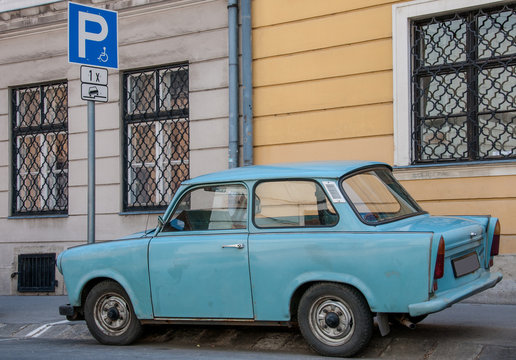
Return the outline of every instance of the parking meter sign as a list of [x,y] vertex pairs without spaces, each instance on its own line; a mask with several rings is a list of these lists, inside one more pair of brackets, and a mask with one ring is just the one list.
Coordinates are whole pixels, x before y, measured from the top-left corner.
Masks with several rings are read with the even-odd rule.
[[118,69],[118,15],[116,11],[106,10],[74,3],[70,2],[68,10],[68,48],[69,62],[111,68]]

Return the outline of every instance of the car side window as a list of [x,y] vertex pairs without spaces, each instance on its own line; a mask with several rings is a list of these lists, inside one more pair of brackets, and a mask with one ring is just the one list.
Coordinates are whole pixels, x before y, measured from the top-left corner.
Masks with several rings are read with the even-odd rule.
[[255,199],[254,222],[257,227],[264,228],[289,227],[300,227],[333,226],[338,222],[338,215],[328,198],[319,184],[313,181],[291,180],[286,180],[282,181],[268,181],[259,183],[255,188],[254,199]]
[[218,230],[241,229],[247,228],[247,190],[245,186],[237,184],[223,185],[206,186],[193,189],[183,196],[173,213],[171,220],[166,223],[163,229],[164,232],[191,231],[204,230]]

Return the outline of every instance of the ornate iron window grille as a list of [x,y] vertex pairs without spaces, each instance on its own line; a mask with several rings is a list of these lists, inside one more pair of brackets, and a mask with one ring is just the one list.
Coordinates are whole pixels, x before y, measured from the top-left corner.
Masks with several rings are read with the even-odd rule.
[[140,211],[165,209],[182,181],[189,178],[189,80],[188,63],[126,72],[123,76],[123,108],[124,130],[123,142],[124,152],[123,206],[125,211]]
[[412,157],[413,164],[464,161],[516,159],[516,4],[461,13],[419,21],[412,23],[412,80],[413,94],[412,107],[413,123],[412,138],[413,142]]
[[68,116],[67,85],[66,81],[48,84],[15,88],[11,89],[12,123],[12,138],[11,142],[12,150],[12,215],[66,214],[68,209]]

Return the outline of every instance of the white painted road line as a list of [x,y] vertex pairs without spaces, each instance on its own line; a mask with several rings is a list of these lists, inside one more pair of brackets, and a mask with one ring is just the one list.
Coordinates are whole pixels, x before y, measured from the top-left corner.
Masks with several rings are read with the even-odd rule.
[[51,323],[45,324],[37,328],[29,333],[24,337],[28,338],[32,338],[32,337],[36,338],[43,334],[44,333],[53,326],[56,325],[63,324],[71,322],[67,320],[62,320],[62,321]]

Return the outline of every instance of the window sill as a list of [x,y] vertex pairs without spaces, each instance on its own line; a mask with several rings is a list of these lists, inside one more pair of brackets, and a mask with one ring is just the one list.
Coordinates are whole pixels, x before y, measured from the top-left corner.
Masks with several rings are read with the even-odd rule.
[[7,219],[11,220],[28,219],[37,219],[56,218],[66,218],[70,216],[67,214],[43,214],[41,215],[12,215],[7,217]]
[[166,209],[162,210],[146,210],[144,211],[140,210],[130,211],[125,211],[119,212],[120,217],[121,216],[134,215],[147,215],[160,214],[164,214],[166,210]]
[[416,165],[410,166],[402,166],[394,167],[393,173],[398,180],[422,180],[435,179],[458,178],[476,177],[497,176],[505,176],[516,175],[516,160],[500,160],[502,161],[479,162],[469,162],[465,163]]

